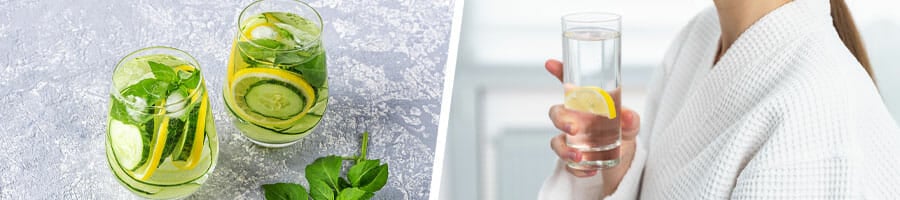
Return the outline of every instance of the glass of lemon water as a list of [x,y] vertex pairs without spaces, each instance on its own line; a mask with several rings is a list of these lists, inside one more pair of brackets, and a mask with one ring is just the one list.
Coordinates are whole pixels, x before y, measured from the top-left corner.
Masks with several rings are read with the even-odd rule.
[[621,127],[617,113],[620,109],[621,86],[620,71],[620,34],[621,17],[617,14],[597,12],[581,12],[562,16],[562,30],[564,63],[565,107],[569,109],[576,110],[590,114],[596,120],[591,120],[591,124],[585,124],[585,131],[571,135],[566,136],[567,145],[582,152],[582,160],[578,162],[569,162],[569,166],[576,169],[591,170],[614,167],[619,163],[619,148],[621,140]]
[[218,152],[218,141],[205,83],[197,61],[183,51],[168,47],[150,47],[133,52],[126,56],[118,63],[113,72],[110,106],[106,139],[106,154],[109,166],[118,181],[135,194],[143,198],[160,199],[170,199],[188,196],[200,188],[216,164]]
[[314,130],[324,115],[328,99],[328,88],[325,49],[322,44],[321,35],[323,28],[322,19],[317,11],[304,2],[292,0],[260,0],[252,3],[243,9],[239,17],[231,50],[224,89],[224,99],[227,107],[234,118],[233,123],[245,137],[256,144],[268,147],[284,147],[292,144]]

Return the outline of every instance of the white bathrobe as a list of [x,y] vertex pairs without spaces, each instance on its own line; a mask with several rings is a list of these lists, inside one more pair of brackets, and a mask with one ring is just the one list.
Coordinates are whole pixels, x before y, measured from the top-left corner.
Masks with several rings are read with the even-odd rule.
[[643,126],[637,138],[637,151],[631,166],[615,192],[610,196],[602,197],[602,177],[577,178],[567,173],[561,160],[540,191],[539,199],[776,199],[900,199],[900,129],[890,116],[875,86],[860,65],[842,43],[831,22],[829,0],[795,0],[768,14],[745,31],[713,67],[720,31],[716,10],[708,9],[691,21],[674,42],[650,88],[649,104],[642,117]]

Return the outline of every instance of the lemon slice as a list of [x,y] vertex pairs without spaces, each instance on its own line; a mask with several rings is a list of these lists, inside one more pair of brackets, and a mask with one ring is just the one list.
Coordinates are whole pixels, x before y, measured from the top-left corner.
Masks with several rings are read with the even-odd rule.
[[608,117],[610,119],[616,119],[616,112],[615,103],[611,96],[604,90],[598,87],[590,86],[578,87],[567,92],[565,96],[565,108],[571,109]]
[[189,65],[183,65],[185,64],[175,67],[174,69],[182,71],[187,72],[189,73],[194,71],[194,67]]
[[[133,177],[139,180],[146,180],[150,178],[159,166],[161,158],[165,145],[167,139],[169,118],[166,114],[166,109],[162,108],[164,109],[159,109],[158,115],[156,120],[157,120],[156,130],[157,132],[153,142],[151,142],[153,146],[150,152],[150,158],[146,161],[149,163],[145,165],[132,173]],[[160,105],[165,105],[165,100],[162,100]]]
[[290,72],[269,68],[247,68],[235,73],[233,82],[226,91],[226,99],[231,107],[233,112],[241,118],[255,124],[272,128],[288,128],[308,113],[315,100],[315,94],[313,88],[300,76]]
[[236,65],[238,61],[233,58],[235,58],[235,54],[239,54],[239,50],[236,47],[237,40],[236,38],[233,42],[232,47],[232,51],[229,56],[228,62],[226,86],[231,84],[233,80],[233,72],[238,69],[236,69]]
[[200,160],[204,141],[205,137],[206,120],[208,111],[209,104],[207,94],[208,93],[204,92],[202,98],[198,115],[197,120],[196,132],[193,138],[194,140],[191,147],[188,158],[184,161],[177,161],[173,160],[172,164],[180,169],[190,170],[196,167]]

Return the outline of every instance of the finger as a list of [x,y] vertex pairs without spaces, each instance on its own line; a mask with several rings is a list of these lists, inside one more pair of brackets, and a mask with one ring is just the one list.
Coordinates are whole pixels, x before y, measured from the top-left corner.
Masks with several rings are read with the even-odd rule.
[[606,116],[598,115],[590,113],[567,109],[564,105],[559,104],[551,107],[549,114],[551,120],[557,128],[570,135],[575,135],[585,133],[589,133],[612,132],[615,128],[615,132],[618,136],[620,122],[608,119]]
[[622,140],[633,140],[639,132],[641,123],[639,114],[630,109],[624,108],[621,113],[622,115],[621,123],[622,131]]
[[572,168],[568,166],[566,166],[566,170],[571,174],[577,177],[585,178],[586,177],[591,177],[597,174],[598,170],[581,170]]
[[558,80],[563,81],[563,63],[557,60],[553,59],[548,59],[545,63],[545,67],[547,70],[549,72],[557,78]]
[[580,162],[582,158],[582,154],[574,149],[568,147],[565,142],[565,134],[559,134],[551,139],[550,145],[552,150],[557,154],[560,159],[570,162]]
[[573,130],[572,123],[571,121],[565,120],[563,116],[564,116],[567,111],[562,104],[558,104],[551,107],[548,114],[555,127],[560,130],[570,135],[574,135],[577,130]]

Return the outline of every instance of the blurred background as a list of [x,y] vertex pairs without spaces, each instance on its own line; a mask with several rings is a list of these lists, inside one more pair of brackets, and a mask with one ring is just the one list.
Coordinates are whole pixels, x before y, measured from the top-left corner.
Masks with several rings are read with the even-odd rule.
[[[562,103],[562,89],[558,81],[544,70],[543,63],[548,58],[561,58],[562,50],[561,43],[560,16],[567,13],[583,11],[604,11],[623,14],[622,58],[623,104],[642,113],[646,91],[645,86],[653,70],[657,67],[670,43],[680,29],[699,11],[713,5],[711,0],[644,0],[628,1],[606,0],[574,0],[561,4],[546,0],[481,0],[465,2],[452,103],[440,194],[441,199],[476,199],[491,200],[534,199],[544,179],[553,169],[556,158],[549,148],[549,138],[559,133],[548,120],[547,111],[551,105]],[[863,35],[885,101],[896,119],[900,119],[900,61],[900,20],[900,12],[894,11],[887,0],[846,0]]]

